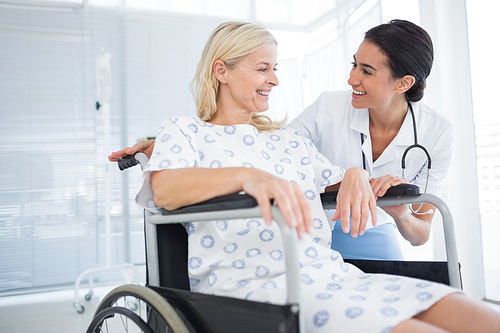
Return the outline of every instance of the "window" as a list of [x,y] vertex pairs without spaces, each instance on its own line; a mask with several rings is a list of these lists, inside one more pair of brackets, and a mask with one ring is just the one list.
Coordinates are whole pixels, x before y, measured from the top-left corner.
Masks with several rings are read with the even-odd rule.
[[[111,54],[112,92],[110,103],[109,149],[114,150],[134,143],[138,138],[155,135],[162,120],[170,113],[194,114],[194,107],[188,86],[208,33],[218,22],[199,20],[195,26],[188,19],[171,17],[167,20],[155,14],[129,13],[97,7],[82,8],[80,4],[48,5],[44,2],[39,5],[0,5],[0,85],[0,108],[2,115],[0,126],[0,151],[4,161],[0,167],[0,291],[15,290],[73,283],[81,272],[98,264],[105,265],[107,260],[105,226],[106,213],[111,220],[111,264],[131,263],[139,265],[144,264],[144,252],[142,212],[133,201],[142,181],[139,169],[121,173],[115,165],[108,162],[104,144],[103,108],[96,110],[96,59],[104,53]],[[109,177],[110,210],[105,207],[105,176]],[[107,280],[107,275],[95,277]]]
[[500,281],[498,277],[500,273],[500,262],[497,257],[500,252],[500,246],[497,238],[500,233],[500,189],[498,183],[500,176],[500,144],[498,140],[500,133],[500,115],[487,99],[489,95],[484,89],[484,83],[488,76],[488,72],[482,65],[487,54],[495,54],[495,45],[485,36],[484,31],[499,31],[500,24],[494,15],[500,11],[500,4],[493,0],[484,0],[474,1],[468,0],[467,8],[472,85],[474,116],[477,152],[477,161],[478,169],[482,171],[482,179],[495,181],[491,184],[491,189],[480,196],[481,218],[485,291],[485,297],[491,300],[500,301]]

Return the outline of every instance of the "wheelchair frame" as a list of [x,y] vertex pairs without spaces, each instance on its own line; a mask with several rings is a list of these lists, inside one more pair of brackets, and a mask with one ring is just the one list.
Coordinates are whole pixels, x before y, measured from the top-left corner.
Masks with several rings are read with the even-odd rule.
[[[220,296],[193,293],[189,291],[186,259],[180,272],[171,272],[169,268],[176,269],[180,262],[169,264],[168,260],[171,253],[166,253],[161,244],[165,234],[164,228],[175,228],[181,238],[172,236],[170,241],[182,243],[187,257],[187,233],[180,223],[196,221],[208,221],[221,219],[248,218],[261,217],[261,212],[255,200],[248,195],[237,194],[211,199],[206,202],[172,211],[162,210],[162,214],[155,214],[144,210],[145,225],[147,286],[143,287],[136,285],[127,285],[119,287],[108,294],[98,307],[94,319],[87,332],[100,332],[102,321],[114,314],[122,315],[135,321],[135,311],[115,304],[115,300],[128,293],[148,305],[147,315],[139,326],[143,332],[164,332],[165,325],[171,328],[170,332],[305,332],[302,316],[299,268],[299,262],[297,252],[297,235],[295,229],[288,227],[276,206],[272,207],[273,218],[278,222],[283,236],[289,305],[274,305]],[[431,203],[439,210],[443,218],[443,222],[447,259],[448,284],[461,290],[461,282],[452,215],[447,205],[439,198],[430,194],[397,195],[379,198],[376,202],[378,206],[421,203]],[[336,193],[328,192],[321,195],[324,209],[336,209]],[[153,330],[151,321],[158,327],[158,319],[151,320],[151,312],[157,316],[165,318],[160,330]],[[365,266],[361,270],[378,270],[380,261],[367,261],[376,263],[372,266]],[[220,322],[220,312],[228,314],[228,323]],[[398,271],[402,266],[398,265],[397,274],[411,276]],[[174,274],[167,280],[162,274]],[[344,260],[356,264],[358,260]],[[165,265],[170,266],[166,271]]]

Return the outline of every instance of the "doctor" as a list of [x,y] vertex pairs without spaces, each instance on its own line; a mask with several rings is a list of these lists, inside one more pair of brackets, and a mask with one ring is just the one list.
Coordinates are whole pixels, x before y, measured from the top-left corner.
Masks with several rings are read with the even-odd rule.
[[[289,124],[314,142],[319,150],[334,164],[344,168],[363,167],[369,172],[374,193],[380,196],[391,186],[408,181],[433,194],[440,195],[451,159],[453,142],[453,127],[450,121],[437,111],[421,101],[433,61],[433,46],[430,36],[420,27],[408,21],[394,20],[368,30],[353,59],[353,64],[348,82],[353,91],[339,92],[325,92]],[[398,231],[413,245],[423,245],[429,238],[435,208],[432,204],[413,205],[414,212],[409,211],[406,205],[378,208],[376,228],[370,223],[361,227],[359,234],[354,232],[347,221],[337,221],[332,232],[332,248],[340,252],[344,258],[359,259],[404,260],[397,236]],[[140,142],[132,147],[113,152],[109,157],[109,161],[117,161],[122,156],[140,151],[151,154],[154,140]],[[405,179],[402,179],[402,157],[408,147],[415,144],[415,131],[418,143],[428,151],[431,161],[431,169],[428,168],[427,154],[420,148],[411,148],[405,158]],[[415,126],[412,117],[412,110],[415,117]]]
[[[408,182],[418,185],[421,190],[437,195],[441,192],[451,159],[453,142],[453,125],[445,116],[421,101],[433,61],[433,46],[430,36],[420,27],[408,21],[396,20],[369,29],[353,58],[353,64],[348,82],[353,91],[343,92],[325,92],[310,106],[303,111],[290,125],[312,140],[320,151],[334,164],[345,168],[364,167],[373,179],[372,187],[376,196],[380,188],[385,194],[388,184],[395,185],[401,182],[403,154],[408,147],[417,144],[423,147],[411,148],[406,155],[404,176]],[[430,204],[412,206],[413,212],[403,205],[378,208],[378,226],[367,230],[361,238],[354,234],[348,235],[348,221],[336,221],[332,236],[332,246],[346,258],[356,259],[360,258],[398,260],[403,258],[397,237],[396,227],[404,238],[414,245],[424,244],[429,238],[435,207]],[[424,149],[429,153],[429,162]]]

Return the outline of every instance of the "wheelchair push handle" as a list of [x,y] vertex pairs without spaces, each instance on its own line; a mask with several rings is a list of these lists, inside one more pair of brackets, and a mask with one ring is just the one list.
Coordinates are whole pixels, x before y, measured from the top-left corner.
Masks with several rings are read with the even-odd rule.
[[136,160],[134,156],[135,155],[128,155],[121,157],[118,162],[118,166],[121,171],[139,164],[139,161]]
[[132,155],[127,155],[120,158],[118,162],[118,166],[121,171],[132,167],[138,164],[140,164],[142,169],[144,169],[145,165],[147,164],[148,158],[145,154],[141,152],[138,152]]

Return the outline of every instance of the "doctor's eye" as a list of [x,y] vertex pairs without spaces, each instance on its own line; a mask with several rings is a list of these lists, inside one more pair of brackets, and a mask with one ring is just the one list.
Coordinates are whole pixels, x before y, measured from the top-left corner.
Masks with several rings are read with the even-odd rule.
[[351,62],[353,68],[354,70],[357,66],[357,63],[355,62]]

